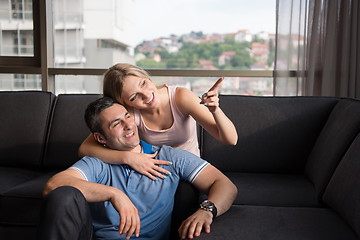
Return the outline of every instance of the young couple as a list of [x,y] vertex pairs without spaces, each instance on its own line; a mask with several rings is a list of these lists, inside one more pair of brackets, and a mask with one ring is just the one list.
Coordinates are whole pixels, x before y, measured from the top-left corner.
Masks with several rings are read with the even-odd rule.
[[[44,190],[44,195],[61,186],[72,186],[79,190],[87,201],[97,203],[90,205],[95,233],[98,238],[140,237],[146,239],[167,239],[175,191],[179,180],[183,179],[192,183],[200,190],[208,195],[208,201],[204,202],[199,210],[182,223],[179,229],[180,238],[199,236],[203,228],[209,233],[212,218],[225,212],[231,205],[237,193],[236,187],[218,170],[200,158],[196,133],[196,122],[222,143],[235,145],[237,141],[237,135],[235,127],[222,111],[219,106],[217,90],[223,79],[218,80],[212,88],[200,98],[187,89],[164,86],[156,88],[144,70],[130,64],[117,64],[106,71],[104,79],[104,96],[109,98],[102,98],[89,105],[86,112],[86,121],[92,133],[80,147],[79,154],[85,157],[70,168],[50,179]],[[48,232],[57,232],[47,225]],[[138,130],[142,141],[138,138]],[[77,232],[85,232],[79,228]],[[124,105],[126,109],[114,100]]]

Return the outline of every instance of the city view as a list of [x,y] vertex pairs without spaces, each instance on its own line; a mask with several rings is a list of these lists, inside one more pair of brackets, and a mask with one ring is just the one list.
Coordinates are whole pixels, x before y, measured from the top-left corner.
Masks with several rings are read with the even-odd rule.
[[[53,68],[106,68],[118,62],[125,62],[137,65],[146,69],[247,70],[269,70],[273,69],[275,38],[274,31],[267,30],[266,24],[274,25],[275,19],[272,14],[267,17],[266,13],[275,14],[275,2],[259,0],[264,8],[259,8],[256,4],[239,1],[232,3],[233,9],[218,10],[216,1],[177,1],[154,0],[150,3],[142,0],[52,0],[53,36]],[[32,0],[0,0],[0,56],[33,56]],[[220,89],[222,94],[272,95],[272,78],[253,78],[226,77]],[[55,93],[102,93],[102,76],[55,75]],[[0,74],[0,90],[10,90],[41,89],[41,76],[32,74]],[[191,77],[151,77],[155,83],[181,86],[186,87],[199,94],[211,87],[217,78]],[[262,19],[256,18],[252,11],[262,14]],[[246,21],[236,17],[244,17]],[[268,8],[269,4],[274,8]]]
[[[201,32],[193,32],[179,36],[173,35],[166,37],[156,38],[152,40],[144,41],[136,46],[135,53],[136,64],[141,67],[147,69],[189,69],[212,70],[269,70],[273,69],[275,41],[275,35],[265,32],[254,34],[247,30],[240,30],[233,33],[223,34],[205,34]],[[272,95],[272,80],[265,78],[229,78],[224,81],[221,89],[221,93],[232,94],[267,95]],[[192,79],[171,78],[165,83],[187,87],[199,94],[207,90],[216,79],[212,80],[207,80],[202,78]]]

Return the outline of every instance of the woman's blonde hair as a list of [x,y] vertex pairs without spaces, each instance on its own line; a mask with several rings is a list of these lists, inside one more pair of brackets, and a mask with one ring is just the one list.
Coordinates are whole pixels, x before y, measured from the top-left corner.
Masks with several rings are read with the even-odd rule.
[[122,96],[123,85],[125,78],[130,75],[142,78],[149,79],[150,79],[149,75],[146,71],[141,68],[134,65],[129,64],[125,63],[119,63],[114,65],[107,70],[104,75],[103,86],[103,93],[104,97],[110,97],[122,103],[121,94]]

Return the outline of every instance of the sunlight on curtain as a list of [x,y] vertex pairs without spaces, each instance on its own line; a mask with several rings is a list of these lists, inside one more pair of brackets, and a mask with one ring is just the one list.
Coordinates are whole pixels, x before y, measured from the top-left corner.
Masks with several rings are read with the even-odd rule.
[[[360,49],[359,45],[360,41],[360,5],[358,0],[277,0],[277,40],[275,66],[275,95],[294,95],[327,96],[360,98]],[[290,74],[292,70],[296,73]]]
[[[307,1],[303,0],[283,0],[285,1],[277,0],[277,42],[276,51],[277,53],[275,63],[275,95],[280,96],[290,95],[291,96],[301,95],[302,89],[302,74],[304,70],[304,62],[306,34]],[[292,76],[289,71],[296,71],[298,76]]]

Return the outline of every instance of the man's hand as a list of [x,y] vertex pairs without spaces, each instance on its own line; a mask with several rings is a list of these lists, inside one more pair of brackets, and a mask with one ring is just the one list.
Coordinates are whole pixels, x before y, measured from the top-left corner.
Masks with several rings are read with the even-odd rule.
[[164,178],[163,174],[168,175],[170,171],[168,171],[163,168],[158,166],[159,165],[168,165],[172,164],[168,161],[160,160],[153,159],[157,154],[158,153],[149,154],[135,153],[131,152],[129,164],[133,169],[142,174],[148,177],[153,180],[157,180],[157,177],[164,179]]
[[202,209],[198,209],[198,210],[184,221],[181,225],[178,231],[179,231],[179,237],[182,239],[187,239],[185,238],[192,239],[193,237],[197,237],[201,235],[200,234],[203,228],[205,228],[204,229],[206,233],[210,233],[210,226],[213,220],[213,214],[209,211],[204,210]]
[[114,208],[116,209],[120,216],[119,234],[123,237],[126,233],[126,239],[128,239],[135,233],[135,237],[139,237],[140,229],[140,220],[137,209],[126,195],[121,191],[115,191],[112,198],[110,200]]

